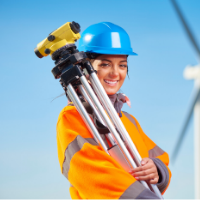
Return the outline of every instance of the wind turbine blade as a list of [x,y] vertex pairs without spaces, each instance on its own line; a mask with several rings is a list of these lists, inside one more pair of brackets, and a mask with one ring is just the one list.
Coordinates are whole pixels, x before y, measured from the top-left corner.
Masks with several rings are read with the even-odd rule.
[[190,106],[189,111],[186,118],[183,128],[180,134],[174,150],[172,156],[172,162],[174,163],[176,158],[178,154],[184,138],[185,137],[187,128],[191,117],[193,112],[193,110],[198,98],[199,98],[200,94],[200,88],[198,88],[194,93],[194,98],[193,96],[192,104]]
[[175,0],[171,0],[172,3],[182,23],[187,34],[189,38],[197,53],[198,57],[199,60],[200,58],[200,48],[198,46],[193,34],[192,33],[192,32],[187,23],[186,22],[186,21],[178,5]]

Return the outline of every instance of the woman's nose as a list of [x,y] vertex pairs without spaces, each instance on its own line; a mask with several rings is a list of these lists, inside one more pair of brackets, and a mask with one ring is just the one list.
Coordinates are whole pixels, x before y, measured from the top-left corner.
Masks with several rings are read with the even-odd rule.
[[118,66],[114,66],[111,68],[111,72],[110,75],[114,77],[118,76],[119,75],[119,71]]

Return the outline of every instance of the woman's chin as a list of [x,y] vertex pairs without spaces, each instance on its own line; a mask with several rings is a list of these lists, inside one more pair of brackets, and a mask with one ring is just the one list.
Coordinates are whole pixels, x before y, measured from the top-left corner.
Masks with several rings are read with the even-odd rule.
[[105,90],[108,96],[109,95],[113,95],[117,93],[117,90]]
[[105,90],[108,95],[112,95],[117,93],[120,87],[119,86],[119,85],[112,86],[108,86],[108,84],[102,84]]

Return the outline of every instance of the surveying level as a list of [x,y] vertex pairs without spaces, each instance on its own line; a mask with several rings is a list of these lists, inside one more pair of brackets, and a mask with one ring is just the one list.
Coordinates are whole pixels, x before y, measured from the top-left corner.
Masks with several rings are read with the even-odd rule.
[[[104,89],[99,80],[91,64],[87,59],[86,53],[82,51],[80,53],[76,48],[75,43],[80,37],[80,24],[73,22],[68,22],[51,33],[48,37],[38,44],[35,50],[36,55],[41,58],[50,54],[52,59],[55,60],[55,67],[51,70],[56,79],[59,79],[69,101],[73,103],[78,111],[93,137],[106,153],[113,157],[124,169],[124,170],[128,172],[132,169],[141,165],[141,161],[142,159],[124,126]],[[163,198],[157,186],[152,184],[148,184],[144,181],[140,181],[144,186],[152,191],[161,199]],[[105,136],[110,142],[111,146],[108,147],[102,138],[100,134],[103,126]],[[96,122],[95,125],[88,113],[91,112],[96,116]]]
[[62,26],[49,34],[49,36],[39,43],[35,49],[34,50],[36,55],[40,58],[44,57],[45,56],[52,55],[55,51],[64,46],[67,44],[73,44],[81,37],[79,33],[80,31],[80,26],[78,23],[74,22],[70,23],[71,22],[68,22]]

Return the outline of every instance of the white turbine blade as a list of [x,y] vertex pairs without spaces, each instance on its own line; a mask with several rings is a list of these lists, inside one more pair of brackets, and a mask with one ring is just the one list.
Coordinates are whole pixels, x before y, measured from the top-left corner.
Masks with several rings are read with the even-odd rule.
[[187,128],[191,117],[193,112],[194,107],[200,95],[200,88],[199,88],[195,89],[195,90],[193,94],[194,94],[193,96],[191,105],[190,105],[186,119],[181,132],[180,134],[177,142],[172,155],[172,162],[175,162],[175,160],[178,154],[184,138],[185,137]]
[[195,49],[198,56],[199,61],[200,59],[200,49],[194,36],[194,35],[188,25],[183,15],[183,14],[180,9],[176,1],[175,0],[171,0],[172,3],[177,13],[179,18],[180,18],[182,24],[190,40],[190,41]]

